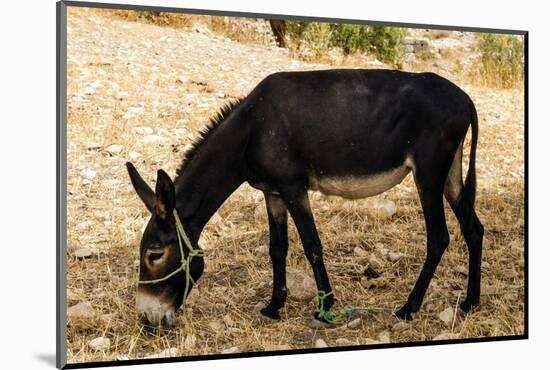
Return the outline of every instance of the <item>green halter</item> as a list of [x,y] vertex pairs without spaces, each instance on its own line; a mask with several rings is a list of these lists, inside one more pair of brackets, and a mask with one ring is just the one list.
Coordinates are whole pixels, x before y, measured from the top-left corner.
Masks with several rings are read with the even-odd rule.
[[[186,284],[183,299],[184,303],[186,299],[189,291],[190,282],[195,283],[190,272],[190,264],[194,256],[203,257],[204,255],[203,251],[199,249],[194,249],[188,237],[185,232],[177,211],[174,209],[174,215],[181,259],[181,264],[179,268],[161,278],[150,280],[139,280],[138,284],[156,284],[167,280],[181,271],[185,271],[186,280]],[[184,254],[184,243],[189,252],[186,258]]]

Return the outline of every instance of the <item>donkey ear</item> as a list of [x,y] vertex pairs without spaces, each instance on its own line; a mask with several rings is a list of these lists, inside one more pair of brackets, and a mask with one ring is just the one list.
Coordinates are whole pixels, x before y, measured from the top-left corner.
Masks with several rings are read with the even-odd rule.
[[156,191],[155,189],[156,195],[155,212],[162,220],[167,220],[173,212],[175,205],[175,188],[173,183],[169,176],[166,172],[162,170],[158,170],[157,174]]
[[156,199],[155,193],[152,190],[146,183],[131,162],[127,162],[126,165],[130,178],[135,190],[140,198],[146,206],[148,210],[152,213],[154,210]]

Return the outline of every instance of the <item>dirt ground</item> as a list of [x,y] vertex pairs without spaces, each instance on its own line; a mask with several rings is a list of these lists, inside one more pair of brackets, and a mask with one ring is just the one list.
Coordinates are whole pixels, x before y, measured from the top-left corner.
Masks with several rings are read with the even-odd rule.
[[[178,311],[178,325],[170,330],[150,330],[142,326],[134,310],[138,265],[138,246],[142,227],[150,216],[130,185],[124,163],[130,159],[150,184],[160,167],[173,176],[189,144],[198,137],[198,132],[226,100],[246,95],[262,78],[275,71],[332,68],[336,65],[306,63],[292,58],[286,50],[269,45],[237,43],[202,26],[180,29],[128,21],[112,16],[108,11],[68,8],[68,225],[68,307],[89,301],[92,313],[84,320],[68,320],[67,334],[68,362],[118,360],[170,355],[189,356],[237,351],[255,351],[312,348],[320,338],[329,346],[442,339],[514,335],[524,333],[524,111],[522,90],[497,90],[466,84],[446,66],[457,64],[453,59],[422,67],[454,79],[472,98],[477,106],[480,122],[477,168],[478,180],[477,211],[485,227],[481,305],[467,316],[456,310],[458,300],[466,293],[467,251],[453,214],[446,207],[451,243],[428,290],[423,307],[411,322],[402,322],[391,315],[392,310],[404,302],[417,277],[425,255],[425,234],[423,217],[411,176],[394,189],[368,200],[350,201],[311,193],[311,200],[337,302],[334,307],[356,306],[369,308],[355,315],[356,323],[322,330],[308,326],[316,302],[312,299],[302,302],[289,298],[280,321],[272,323],[257,322],[258,309],[270,298],[271,266],[266,250],[268,235],[263,195],[247,185],[241,186],[218,211],[219,216],[208,224],[199,242],[205,250],[206,271],[189,299],[185,312]],[[294,227],[290,220],[288,266],[312,276]],[[393,217],[376,217],[370,209],[387,200],[397,205]],[[103,336],[111,341],[107,349],[93,350],[88,341]],[[362,273],[374,260],[380,263],[374,268],[380,277],[367,279]],[[92,254],[87,258],[77,258],[77,251]],[[361,64],[364,68],[381,66],[375,62]],[[448,58],[458,58],[449,51]]]

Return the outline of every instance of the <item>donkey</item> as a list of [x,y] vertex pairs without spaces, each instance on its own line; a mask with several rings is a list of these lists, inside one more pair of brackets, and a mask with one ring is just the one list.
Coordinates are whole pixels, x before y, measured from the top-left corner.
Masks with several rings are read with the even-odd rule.
[[[164,321],[172,326],[175,311],[184,303],[185,297],[204,270],[204,261],[197,242],[206,223],[227,198],[245,181],[264,193],[269,227],[269,250],[273,271],[272,299],[260,313],[269,318],[277,319],[287,297],[285,261],[288,249],[287,211],[294,220],[308,261],[312,267],[318,291],[325,293],[319,303],[319,309],[329,311],[335,300],[324,263],[323,251],[308,198],[308,189],[352,199],[373,196],[396,186],[412,171],[422,206],[427,232],[427,255],[419,276],[406,302],[393,314],[402,319],[412,319],[412,314],[418,311],[435,270],[449,242],[443,199],[447,200],[459,222],[469,253],[468,293],[459,307],[465,312],[470,311],[480,300],[480,270],[484,229],[474,210],[476,183],[475,167],[478,126],[476,109],[468,95],[451,82],[433,73],[409,73],[391,70],[338,70],[275,73],[262,80],[248,96],[223,107],[185,156],[174,181],[163,171],[159,169],[155,192],[148,186],[130,162],[127,167],[134,188],[152,215],[143,233],[140,248],[140,280],[152,280],[156,284],[138,284],[137,309],[155,326]],[[471,125],[470,159],[465,182],[462,178],[462,155],[465,136]],[[176,230],[178,223],[189,238],[188,248],[181,248],[181,237]],[[188,261],[187,267],[176,271],[181,261]]]

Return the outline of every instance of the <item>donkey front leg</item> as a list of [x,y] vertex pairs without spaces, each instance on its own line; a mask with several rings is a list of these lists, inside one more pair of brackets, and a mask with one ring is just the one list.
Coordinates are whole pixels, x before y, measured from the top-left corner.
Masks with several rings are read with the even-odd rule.
[[286,259],[288,247],[287,210],[286,206],[280,196],[270,193],[264,192],[268,216],[270,241],[269,252],[271,258],[273,271],[273,288],[271,301],[267,306],[260,311],[262,315],[272,319],[279,319],[280,317],[278,310],[284,306],[287,297],[286,276]]
[[[297,228],[304,250],[307,259],[312,267],[318,291],[323,291],[327,294],[332,293],[332,290],[323,260],[322,247],[316,228],[313,216],[310,207],[307,191],[305,187],[285,189],[281,194]],[[330,294],[320,304],[319,309],[323,304],[323,308],[328,311],[332,307],[334,300],[334,294]],[[313,315],[318,319],[318,311]]]

